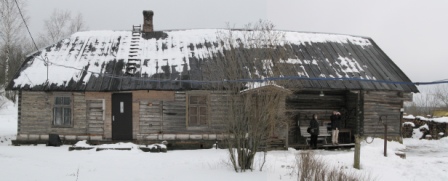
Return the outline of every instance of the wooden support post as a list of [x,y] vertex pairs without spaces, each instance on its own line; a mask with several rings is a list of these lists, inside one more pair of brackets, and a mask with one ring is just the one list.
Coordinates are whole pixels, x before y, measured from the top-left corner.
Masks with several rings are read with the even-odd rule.
[[355,136],[355,143],[354,160],[354,168],[359,169],[360,169],[360,155],[361,153],[360,154],[361,149],[360,151],[361,146],[360,144],[361,138],[362,137],[357,134]]
[[285,123],[286,127],[286,132],[285,143],[285,147],[287,151],[289,147],[289,137],[288,139],[289,135],[289,124],[286,122],[282,122]]
[[387,157],[387,135],[388,137],[387,132],[387,124],[385,124],[384,127],[385,127],[384,142],[384,157]]

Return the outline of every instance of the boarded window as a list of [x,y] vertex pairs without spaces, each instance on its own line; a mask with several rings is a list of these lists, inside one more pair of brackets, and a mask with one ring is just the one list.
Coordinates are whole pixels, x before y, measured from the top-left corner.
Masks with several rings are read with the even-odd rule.
[[92,134],[102,134],[104,133],[103,126],[104,128],[105,110],[105,100],[86,100],[87,115],[88,127],[88,132]]
[[71,102],[72,102],[70,97],[55,97],[55,99],[53,111],[53,125],[58,126],[71,126],[71,120],[72,115]]
[[208,124],[207,115],[207,96],[201,95],[191,95],[189,96],[188,115],[189,115],[188,126],[205,126]]

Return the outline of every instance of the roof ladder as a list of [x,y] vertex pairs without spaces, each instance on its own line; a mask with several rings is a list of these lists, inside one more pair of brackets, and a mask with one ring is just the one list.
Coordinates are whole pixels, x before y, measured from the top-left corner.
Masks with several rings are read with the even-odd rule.
[[129,51],[128,58],[126,66],[126,74],[128,75],[132,75],[136,74],[138,69],[140,68],[141,60],[139,56],[140,45],[141,35],[141,25],[137,25],[137,26],[134,25],[132,29],[132,35],[130,47]]

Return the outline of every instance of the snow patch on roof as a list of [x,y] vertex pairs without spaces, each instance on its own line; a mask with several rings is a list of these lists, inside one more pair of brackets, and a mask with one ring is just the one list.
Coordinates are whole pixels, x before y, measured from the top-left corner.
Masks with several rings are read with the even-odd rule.
[[349,42],[356,45],[364,46],[368,46],[372,45],[369,39],[365,38],[352,36],[348,35],[324,34],[320,33],[307,33],[289,32],[285,32],[285,39],[289,42],[301,42],[302,44],[309,43],[323,43],[330,42],[345,43],[349,43]]
[[[80,80],[83,70],[88,66],[89,72],[86,77],[90,77],[91,72],[101,73],[103,71],[101,65],[121,57],[120,54],[123,54],[128,51],[125,44],[120,44],[119,39],[130,37],[132,33],[125,31],[87,31],[85,32],[79,32],[74,34],[69,38],[62,40],[56,44],[45,49],[42,49],[40,55],[33,58],[33,60],[28,62],[26,68],[18,78],[13,81],[17,85],[26,85],[24,84],[37,85],[44,84],[47,79],[47,75],[46,62],[48,62],[48,73],[49,83],[61,85],[67,84],[71,80],[78,82]],[[116,45],[118,49],[118,54],[111,48]],[[88,78],[84,80],[88,82]]]

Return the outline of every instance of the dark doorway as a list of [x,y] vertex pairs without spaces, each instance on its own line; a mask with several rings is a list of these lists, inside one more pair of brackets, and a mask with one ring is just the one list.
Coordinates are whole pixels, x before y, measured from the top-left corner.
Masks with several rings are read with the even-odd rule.
[[132,94],[130,93],[115,93],[117,94],[112,94],[112,139],[115,140],[132,140]]

